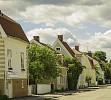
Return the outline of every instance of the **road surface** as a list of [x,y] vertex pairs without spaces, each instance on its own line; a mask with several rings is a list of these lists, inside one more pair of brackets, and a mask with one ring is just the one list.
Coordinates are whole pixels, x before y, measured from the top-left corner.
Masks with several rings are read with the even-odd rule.
[[99,89],[95,89],[94,91],[85,92],[72,94],[72,95],[63,96],[58,99],[61,100],[111,100],[111,86],[110,86],[103,88]]

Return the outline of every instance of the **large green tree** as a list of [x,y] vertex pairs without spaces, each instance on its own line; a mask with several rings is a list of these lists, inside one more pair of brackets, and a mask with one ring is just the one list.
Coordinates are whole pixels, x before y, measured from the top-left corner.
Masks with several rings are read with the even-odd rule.
[[30,83],[35,83],[44,79],[48,79],[55,78],[59,75],[60,70],[58,64],[57,56],[56,53],[49,48],[47,47],[41,47],[33,44],[28,47],[29,65],[29,69],[30,79]]
[[94,58],[99,61],[102,61],[107,62],[106,59],[106,53],[103,51],[97,51],[93,54],[93,58]]
[[93,54],[93,58],[97,60],[101,63],[102,67],[102,69],[106,72],[104,73],[105,77],[106,81],[107,79],[111,79],[111,63],[110,62],[108,63],[106,59],[107,57],[106,58],[106,53],[102,51],[97,51]]
[[68,87],[70,90],[74,90],[77,89],[77,85],[79,77],[80,73],[81,74],[84,67],[82,65],[76,58],[73,58],[65,57],[64,60],[65,65],[67,66],[69,70],[68,71]]

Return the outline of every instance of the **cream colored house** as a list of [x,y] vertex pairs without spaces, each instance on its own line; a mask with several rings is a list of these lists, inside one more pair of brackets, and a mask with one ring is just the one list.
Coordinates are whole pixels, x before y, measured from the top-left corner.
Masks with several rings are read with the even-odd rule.
[[[85,68],[84,68],[80,76],[79,75],[78,86],[77,84],[78,88],[83,88],[87,86],[86,79],[86,68]],[[75,56],[80,62],[84,67],[86,67],[84,64],[83,54],[79,51],[79,46],[74,46],[76,47],[72,49],[75,54]]]
[[28,44],[29,43],[27,38],[24,32],[19,24],[4,14],[0,11],[0,95],[4,95],[5,94],[9,96],[9,98],[24,96],[27,96],[28,94],[28,86],[27,82],[28,78],[27,71],[28,66],[27,61],[27,55],[26,48]]
[[89,76],[87,77],[91,77],[91,83],[88,85],[93,86],[97,85],[96,78],[96,73],[94,64],[93,59],[92,57],[91,59],[91,57],[87,55],[83,55],[82,60],[83,58],[83,65],[87,68],[85,69],[86,77]]
[[94,66],[95,66],[97,71],[96,76],[96,78],[100,78],[103,79],[103,83],[105,83],[104,71],[102,70],[100,62],[94,59],[93,58]]
[[[59,90],[68,88],[67,87],[67,69],[64,65],[63,67],[63,55],[59,53],[57,55],[59,58],[61,63],[62,64],[58,65],[61,69],[62,73],[61,71],[61,76],[57,77],[56,79],[50,80],[45,80],[40,83],[46,84],[50,84],[49,83],[54,85],[54,90]],[[52,49],[53,50],[51,47],[41,42],[40,43],[40,39],[39,36],[33,36],[33,38],[30,42],[31,44],[35,44],[39,46],[47,46],[47,47]],[[54,51],[55,51],[55,50],[54,49]]]
[[[63,41],[63,35],[58,35],[58,37],[52,46],[53,49],[67,57],[72,57],[70,58],[76,57],[82,64],[82,58],[81,60],[82,54],[76,50],[72,50],[67,43]],[[77,88],[81,88],[85,86],[85,74],[84,69],[82,73],[79,77]]]

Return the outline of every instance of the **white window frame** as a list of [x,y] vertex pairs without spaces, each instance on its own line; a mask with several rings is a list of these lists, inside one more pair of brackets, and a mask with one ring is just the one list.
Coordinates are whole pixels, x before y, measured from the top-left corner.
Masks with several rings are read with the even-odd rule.
[[7,48],[7,52],[8,64],[8,68],[12,68],[11,64],[12,60],[11,61],[12,55],[12,50],[8,49]]

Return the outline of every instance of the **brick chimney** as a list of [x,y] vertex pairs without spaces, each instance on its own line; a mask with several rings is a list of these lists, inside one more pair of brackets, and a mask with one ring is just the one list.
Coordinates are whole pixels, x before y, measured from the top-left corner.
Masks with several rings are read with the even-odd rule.
[[92,57],[92,52],[90,51],[88,51],[88,56]]
[[39,36],[33,36],[33,38],[34,40],[39,42],[40,40]]
[[79,46],[75,46],[75,48],[78,52],[79,50]]
[[63,35],[58,35],[58,39],[61,41],[63,41]]

